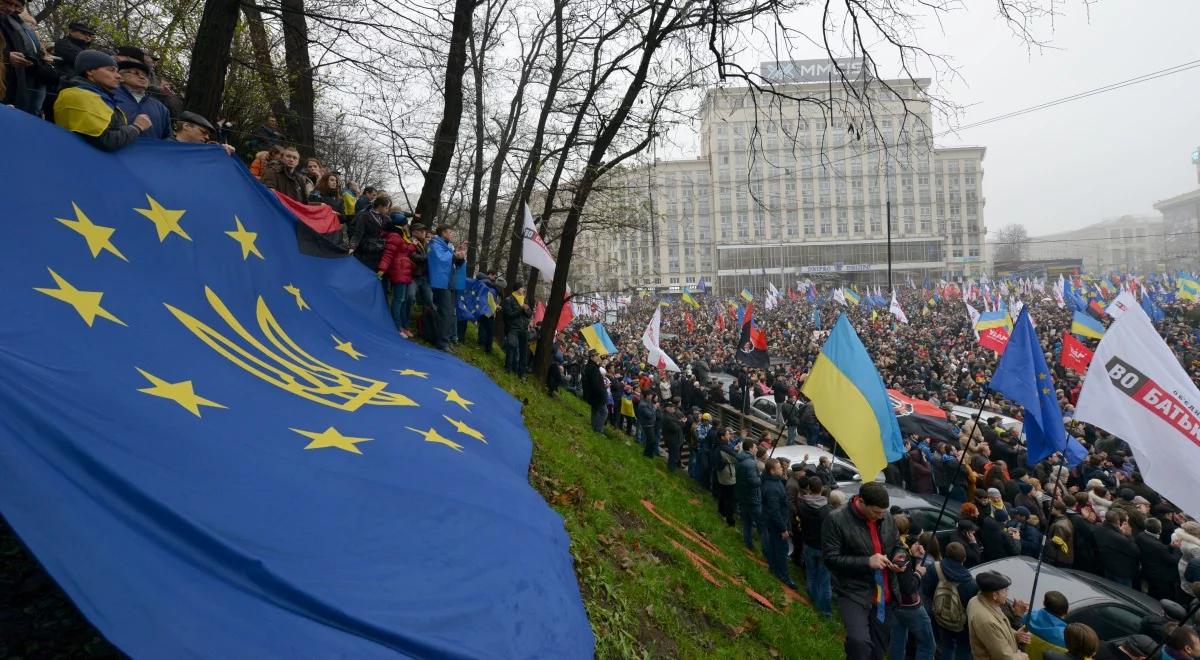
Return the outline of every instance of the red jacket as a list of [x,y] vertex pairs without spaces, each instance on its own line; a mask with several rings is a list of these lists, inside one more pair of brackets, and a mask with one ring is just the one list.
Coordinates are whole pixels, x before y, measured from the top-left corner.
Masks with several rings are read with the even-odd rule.
[[388,232],[385,245],[377,271],[384,273],[390,282],[394,284],[407,284],[413,282],[413,263],[410,256],[416,249],[416,243],[396,232]]

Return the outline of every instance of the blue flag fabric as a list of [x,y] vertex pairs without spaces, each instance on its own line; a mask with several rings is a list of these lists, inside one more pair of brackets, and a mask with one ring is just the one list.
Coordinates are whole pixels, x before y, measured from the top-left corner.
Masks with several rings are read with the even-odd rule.
[[0,511],[52,576],[108,639],[131,657],[540,657],[591,658],[595,643],[584,611],[561,518],[527,483],[531,444],[516,401],[471,366],[397,337],[378,280],[354,258],[316,258],[298,252],[296,219],[219,146],[144,140],[114,155],[100,152],[66,131],[8,107],[0,107],[0,133],[24,166],[9,169],[0,215],[11,220],[0,254],[5,269],[0,340]]
[[456,315],[458,320],[474,321],[483,316],[491,316],[491,311],[488,304],[488,293],[493,290],[483,281],[472,278],[466,278],[464,289],[458,293],[456,304]]
[[1087,457],[1086,449],[1066,433],[1053,379],[1026,308],[1022,308],[1005,351],[1000,360],[990,384],[991,389],[1002,394],[1024,408],[1024,426],[1030,466],[1057,452],[1065,452],[1068,464],[1074,467]]

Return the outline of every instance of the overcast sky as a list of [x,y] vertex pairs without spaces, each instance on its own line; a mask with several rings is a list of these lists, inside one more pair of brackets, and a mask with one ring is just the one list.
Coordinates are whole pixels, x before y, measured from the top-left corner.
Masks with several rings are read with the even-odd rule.
[[[1126,214],[1154,214],[1153,202],[1197,188],[1196,171],[1190,163],[1190,153],[1200,142],[1200,67],[939,138],[938,145],[970,144],[987,147],[984,169],[985,221],[991,233],[1009,223],[1022,223],[1035,236],[1084,226],[1105,218]],[[994,1],[968,0],[971,9],[944,17],[941,28],[930,20],[919,42],[929,50],[951,57],[963,80],[940,79],[940,92],[965,109],[959,126],[1200,59],[1200,0],[1096,0],[1086,13],[1081,0],[1066,0],[1052,32],[1042,29],[1051,47],[1030,53],[995,16]],[[797,15],[805,23],[821,20],[815,9]],[[797,53],[795,59],[823,57],[815,46],[810,53]],[[933,76],[934,72],[922,65],[918,74]],[[935,127],[939,133],[950,127],[943,124]]]

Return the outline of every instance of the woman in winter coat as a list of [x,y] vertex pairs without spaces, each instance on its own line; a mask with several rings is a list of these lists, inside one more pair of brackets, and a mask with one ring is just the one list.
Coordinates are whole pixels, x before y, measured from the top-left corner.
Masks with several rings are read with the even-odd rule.
[[934,494],[932,467],[926,459],[919,447],[913,447],[909,453],[910,486],[913,492],[920,494]]
[[1200,561],[1200,523],[1193,521],[1187,521],[1172,533],[1172,544],[1177,543],[1182,555],[1178,565],[1182,590],[1189,596],[1197,596],[1193,591],[1191,583],[1185,577],[1189,562]]
[[412,304],[413,264],[411,256],[417,248],[416,242],[411,239],[403,227],[386,233],[386,241],[381,259],[377,268],[377,275],[382,278],[386,277],[392,285],[391,313],[399,333],[406,338],[410,338],[411,334],[408,329]]

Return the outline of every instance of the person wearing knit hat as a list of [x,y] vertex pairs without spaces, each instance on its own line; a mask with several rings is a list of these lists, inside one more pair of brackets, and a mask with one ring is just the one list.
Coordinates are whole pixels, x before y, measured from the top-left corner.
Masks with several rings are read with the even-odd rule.
[[[974,577],[980,592],[971,599],[966,608],[970,645],[974,658],[999,658],[1022,659],[1029,657],[1020,650],[1019,644],[1029,644],[1032,635],[1023,627],[1018,631],[1013,630],[1002,608],[1007,602],[1010,579],[997,571],[984,571]],[[1024,617],[1030,608],[1026,602],[1018,600],[1012,603],[1012,611],[1019,618]]]
[[120,87],[121,77],[115,59],[106,53],[96,50],[83,50],[75,58],[76,75],[59,94],[54,106],[54,118],[56,124],[79,135],[94,146],[106,151],[116,151],[133,143],[144,132],[152,128],[153,124],[149,116],[142,114],[136,115],[130,124],[126,115],[119,107],[114,94]]
[[122,83],[114,93],[118,108],[128,117],[135,117],[143,114],[150,117],[152,128],[142,131],[141,138],[166,140],[172,138],[171,115],[167,107],[148,92],[151,73],[151,68],[140,59],[118,59],[118,68],[121,75]]

